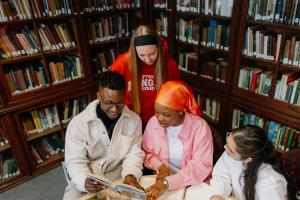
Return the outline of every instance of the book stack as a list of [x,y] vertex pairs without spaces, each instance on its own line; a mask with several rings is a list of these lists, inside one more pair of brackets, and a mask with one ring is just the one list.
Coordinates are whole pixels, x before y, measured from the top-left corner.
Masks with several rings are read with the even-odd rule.
[[179,63],[178,61],[179,68],[182,72],[183,71],[196,75],[198,71],[198,56],[196,52],[186,52],[184,51],[179,53]]
[[6,133],[1,124],[0,125],[0,147],[4,146],[10,143],[9,142],[9,141]]
[[0,22],[12,21],[15,20],[22,20],[31,19],[32,17],[31,15],[29,1],[27,0],[21,0],[23,1],[17,0],[10,0],[8,1],[1,1],[0,4]]
[[265,59],[266,60],[277,61],[279,53],[282,36],[281,34],[273,33],[268,31],[262,30],[260,28],[253,26],[255,27],[248,27],[245,36],[243,54],[248,56]]
[[44,87],[49,86],[49,81],[46,74],[46,70],[41,63],[42,62],[34,62],[32,63],[25,63],[21,65],[21,64],[14,64],[14,66],[6,66],[6,70],[9,71],[5,73],[5,78],[9,89],[12,95],[20,94],[21,93],[38,89]]
[[213,121],[219,122],[220,108],[220,100],[219,102],[216,98],[200,96],[201,95],[197,94],[197,100],[199,105],[203,110],[204,115],[209,119]]
[[184,42],[197,45],[199,42],[199,24],[197,19],[192,19],[178,18],[180,19],[176,21],[176,39],[177,39]]
[[85,5],[83,9],[84,12],[87,13],[99,12],[108,11],[113,9],[112,1],[106,0],[102,1],[104,0],[87,0]]
[[300,105],[300,77],[298,72],[290,72],[282,74],[281,79],[278,79],[277,81],[275,93],[274,98],[279,100],[287,102],[292,104],[299,105]]
[[282,63],[285,64],[292,65],[298,67],[300,67],[300,41],[299,37],[297,40],[297,36],[293,35],[295,36],[291,36],[291,38],[286,39],[284,43],[284,49],[282,57]]
[[17,166],[17,162],[15,158],[11,157],[11,155],[6,157],[4,154],[0,154],[0,180],[2,180],[16,176],[20,174],[20,172]]
[[133,8],[140,8],[140,0],[117,0],[115,3],[116,9],[120,9]]
[[153,7],[156,8],[161,8],[161,9],[169,7],[168,6],[168,1],[166,0],[153,0]]
[[96,21],[90,22],[89,23],[89,43],[91,44],[106,41],[115,39],[115,33],[113,25],[113,18],[111,17],[102,17]]
[[82,111],[84,110],[84,109],[87,105],[87,98],[84,96],[80,96],[82,97],[78,97],[78,98],[65,101],[64,100],[61,104],[60,111],[61,109],[61,120],[63,124],[66,123],[67,123],[74,117]]
[[58,154],[64,152],[64,144],[60,137],[56,134],[49,136],[42,139],[37,140],[33,141],[30,147],[32,155],[34,158],[37,164],[43,163],[45,161],[53,156]]
[[206,22],[202,28],[202,32],[201,45],[208,47],[217,49],[221,49],[227,51],[229,50],[230,25],[225,22],[216,20],[210,20]]
[[31,2],[32,4],[34,16],[37,18],[46,17],[50,17],[64,15],[71,15],[72,13],[72,0],[32,0]]
[[300,148],[300,130],[297,130],[289,126],[278,123],[274,121],[268,121],[266,127],[266,131],[268,138],[273,144],[275,148],[281,151],[288,151],[292,148]]
[[244,67],[240,69],[240,74],[239,78],[238,87],[241,88],[248,90],[253,93],[262,94],[260,95],[268,96],[270,95],[272,79],[274,78],[274,74],[272,71],[268,70],[264,70],[260,68],[245,67],[244,65]]
[[100,73],[108,70],[111,65],[116,58],[117,57],[117,53],[115,48],[111,48],[107,50],[106,51],[102,50],[94,57],[92,61],[93,61],[93,65],[96,73]]
[[294,25],[299,25],[300,13],[300,4],[299,0],[293,0],[289,1],[283,0],[275,0],[271,1],[259,0],[260,1],[254,0],[250,0],[249,3],[248,12],[248,16],[253,19],[258,20],[270,22],[281,23],[288,23]]
[[21,56],[37,54],[40,50],[40,49],[37,38],[35,34],[34,30],[30,30],[27,26],[25,26],[16,32],[12,28],[6,27],[2,27],[0,30],[0,59],[4,59],[9,58]]
[[44,52],[45,51],[51,51],[70,48],[76,46],[76,42],[75,41],[72,33],[71,28],[69,28],[67,24],[59,24],[49,25],[41,23],[42,24],[39,24],[38,32],[39,32]]
[[[218,82],[225,83],[226,81],[226,72],[228,65],[224,58],[220,57],[212,60],[210,60],[210,59],[206,61],[204,58],[200,64],[200,68],[199,75],[202,77],[209,79],[214,80]],[[216,57],[218,57],[217,54]]]
[[236,128],[243,126],[250,125],[254,125],[258,126],[262,128],[264,127],[265,122],[264,118],[253,113],[244,111],[244,110],[239,109],[235,109],[233,110],[232,127],[233,129]]
[[75,55],[67,55],[65,56],[57,57],[48,63],[50,69],[51,75],[51,77],[53,84],[58,84],[63,82],[72,80],[80,78],[83,75],[81,65],[80,58]]
[[24,134],[28,137],[30,137],[36,134],[57,126],[61,124],[60,123],[56,107],[54,106],[51,106],[43,108],[36,110],[32,110],[32,111],[21,114],[20,118],[22,125],[24,129]]

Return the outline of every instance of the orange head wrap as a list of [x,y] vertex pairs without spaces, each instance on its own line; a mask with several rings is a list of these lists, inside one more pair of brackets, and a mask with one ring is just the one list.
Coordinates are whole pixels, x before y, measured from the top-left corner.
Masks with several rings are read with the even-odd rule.
[[166,83],[162,84],[157,94],[156,98],[155,103],[157,103],[172,109],[180,111],[188,112],[193,114],[202,116],[202,112],[199,107],[193,95],[192,91],[188,85],[181,81],[175,80],[177,81],[167,81]]

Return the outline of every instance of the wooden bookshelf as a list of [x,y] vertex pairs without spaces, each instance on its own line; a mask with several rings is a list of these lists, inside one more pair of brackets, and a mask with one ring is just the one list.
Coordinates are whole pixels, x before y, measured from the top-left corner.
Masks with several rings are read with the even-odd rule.
[[[70,0],[57,1],[48,8],[44,8],[39,0],[25,0],[21,3],[27,3],[25,14],[12,13],[12,17],[0,16],[0,29],[2,33],[0,37],[1,48],[3,48],[3,36],[6,36],[5,44],[10,46],[0,50],[0,121],[2,129],[8,134],[9,144],[0,146],[0,157],[4,159],[15,159],[18,167],[18,173],[14,176],[0,180],[0,191],[3,191],[58,166],[64,157],[63,148],[57,144],[64,144],[66,128],[70,120],[90,102],[95,99],[96,90],[98,86],[98,74],[102,71],[95,71],[95,67],[92,61],[97,54],[110,48],[114,48],[114,59],[122,52],[128,49],[132,31],[137,25],[145,23],[146,9],[144,0],[132,0],[129,5],[117,5],[117,1],[107,1],[108,5],[101,5],[101,1],[92,1]],[[89,23],[94,22],[108,16],[112,17],[111,27],[113,39],[106,41],[99,41],[89,44]],[[118,34],[118,20],[128,20],[131,27],[126,27],[128,34]],[[46,155],[42,162],[38,161],[37,156],[33,153],[32,146],[37,151],[41,158]],[[15,38],[13,33],[22,35],[22,42]],[[45,142],[52,146],[52,150],[45,147]],[[37,118],[31,117],[37,113]],[[16,16],[23,16],[21,20]],[[93,2],[99,4],[92,6]],[[138,19],[137,22],[131,19]],[[29,36],[25,34],[33,34]]]
[[[293,20],[289,12],[295,13],[292,1],[287,4],[287,14],[286,21],[279,22],[272,22],[248,16],[248,7],[252,0],[233,1],[232,14],[221,16],[213,12],[215,8],[211,10],[206,9],[210,1],[199,0],[200,9],[192,5],[194,1],[172,1],[168,0],[167,7],[161,7],[152,3],[148,3],[150,10],[148,22],[155,26],[155,20],[162,12],[167,16],[168,30],[168,43],[171,54],[180,64],[180,51],[196,52],[198,60],[198,68],[192,67],[193,73],[189,72],[189,66],[185,66],[180,78],[191,85],[196,94],[206,97],[213,98],[220,102],[220,114],[218,122],[210,119],[205,116],[203,117],[222,134],[225,140],[225,133],[232,129],[233,115],[233,109],[241,109],[262,116],[265,122],[264,127],[268,133],[267,121],[272,121],[281,124],[281,128],[286,127],[300,131],[300,106],[274,97],[278,92],[276,88],[276,83],[281,80],[281,76],[289,72],[297,73],[297,78],[300,78],[298,60],[284,60],[286,40],[297,42],[299,37],[299,21],[297,25],[290,24]],[[266,58],[258,55],[246,55],[244,52],[244,43],[248,27],[254,27],[254,34],[256,30],[262,30],[260,33],[268,36],[270,41],[277,39],[277,35],[280,34],[281,38],[276,47],[276,54],[272,55],[271,50]],[[269,92],[267,96],[251,90],[239,87],[240,71],[243,67],[255,68],[259,68],[265,71],[271,71],[273,75],[271,76],[269,88]],[[228,38],[230,47],[226,50],[216,48],[200,42],[204,34],[203,27],[210,26],[210,20],[215,20],[220,24],[230,25],[230,32]],[[202,63],[211,62],[206,66],[217,66],[212,62],[216,62],[217,57],[223,58],[227,62],[226,75],[225,81],[221,82],[216,79],[210,73],[206,76],[202,74]],[[199,43],[188,42],[188,38],[184,39],[180,38],[176,35],[180,25],[177,22],[182,19],[186,21],[195,20],[195,22],[186,23],[192,25],[198,25]],[[245,69],[247,73],[247,78],[249,71]],[[208,57],[215,57],[213,60]],[[207,71],[212,74],[214,71]],[[186,57],[191,55],[185,54]],[[280,149],[278,152],[283,153]]]

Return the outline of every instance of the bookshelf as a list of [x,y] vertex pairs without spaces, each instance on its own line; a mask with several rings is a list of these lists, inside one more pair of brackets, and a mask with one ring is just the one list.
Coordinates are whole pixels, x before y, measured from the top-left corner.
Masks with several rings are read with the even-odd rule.
[[128,49],[132,31],[145,20],[145,1],[134,0],[126,1],[112,1],[48,0],[43,1],[37,0],[25,0],[18,4],[14,1],[0,2],[0,7],[6,11],[0,15],[0,141],[3,135],[8,143],[0,146],[0,168],[12,165],[15,169],[9,177],[0,180],[0,191],[3,191],[59,165],[63,159],[65,134],[68,123],[73,117],[85,108],[88,103],[95,99],[96,92],[98,85],[98,73],[107,70],[109,66],[118,55]]
[[[251,0],[233,1],[223,0],[211,1],[207,0],[183,1],[167,1],[159,0],[148,4],[150,10],[148,22],[156,26],[163,27],[163,22],[156,19],[166,15],[167,20],[164,24],[168,24],[167,31],[169,46],[173,57],[177,59],[181,72],[181,78],[191,85],[203,110],[205,111],[204,118],[221,133],[225,140],[225,132],[239,125],[253,123],[262,126],[266,131],[270,140],[272,140],[275,146],[277,137],[282,140],[283,144],[279,143],[278,152],[282,153],[293,146],[299,148],[299,134],[300,127],[299,80],[300,76],[299,69],[299,44],[299,14],[300,8],[298,0],[290,1],[255,1]],[[219,114],[218,120],[213,120],[218,112]],[[294,143],[287,146],[289,140]]]

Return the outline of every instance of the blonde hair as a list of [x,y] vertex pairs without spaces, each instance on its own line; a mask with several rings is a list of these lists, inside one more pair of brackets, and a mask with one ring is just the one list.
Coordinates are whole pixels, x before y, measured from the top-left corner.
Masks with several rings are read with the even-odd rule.
[[140,87],[141,83],[141,72],[142,62],[138,57],[135,47],[134,42],[136,37],[144,35],[151,35],[157,38],[158,54],[158,56],[155,64],[156,66],[155,70],[156,76],[155,75],[156,89],[158,89],[159,88],[161,84],[165,82],[167,78],[167,72],[166,65],[167,55],[165,55],[164,50],[161,43],[160,38],[155,29],[154,29],[150,26],[146,25],[142,25],[138,27],[137,27],[131,38],[130,47],[130,65],[129,65],[131,73],[131,96],[132,108],[135,113],[140,114],[141,108],[141,101],[140,97],[141,89]]

